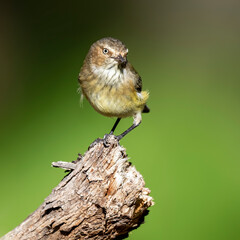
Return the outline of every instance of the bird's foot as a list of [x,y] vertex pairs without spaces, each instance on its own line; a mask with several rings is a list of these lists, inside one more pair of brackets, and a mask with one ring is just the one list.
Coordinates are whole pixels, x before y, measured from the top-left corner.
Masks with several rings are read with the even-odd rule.
[[109,147],[110,146],[110,142],[109,139],[113,137],[114,138],[118,141],[122,138],[117,138],[120,136],[116,136],[111,133],[109,134],[105,134],[103,139],[103,143],[105,147]]
[[113,134],[109,133],[111,134],[105,134],[103,138],[103,143],[105,147],[109,147],[110,146],[109,139],[110,136],[113,136]]
[[103,142],[104,147],[106,147],[106,148],[110,146],[110,138],[114,137],[119,143],[119,141],[122,137],[120,136],[122,135],[116,136],[111,133],[109,134],[105,134],[103,138],[104,139],[98,138],[94,141],[92,142],[88,148],[88,150],[93,147],[97,144],[101,142]]

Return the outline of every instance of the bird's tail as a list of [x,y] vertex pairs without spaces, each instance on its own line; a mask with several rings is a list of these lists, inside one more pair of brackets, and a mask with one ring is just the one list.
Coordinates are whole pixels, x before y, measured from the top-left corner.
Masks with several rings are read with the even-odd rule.
[[142,107],[144,105],[142,112],[142,113],[146,113],[150,112],[150,110],[146,104],[147,101],[149,97],[149,92],[147,91],[142,91],[141,94],[142,97],[141,102]]
[[142,113],[149,113],[150,112],[150,108],[146,105],[145,105],[142,111]]

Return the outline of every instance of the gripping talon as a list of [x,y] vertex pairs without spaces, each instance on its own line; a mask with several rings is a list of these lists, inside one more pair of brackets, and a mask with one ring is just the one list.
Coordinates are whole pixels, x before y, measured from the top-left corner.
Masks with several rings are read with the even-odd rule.
[[116,136],[110,133],[111,134],[105,134],[103,139],[103,143],[105,147],[109,147],[110,145],[109,141],[109,137],[112,136],[119,142],[122,137],[122,135]]
[[103,138],[103,143],[106,148],[110,146],[110,145],[108,141],[108,137],[112,135],[111,133],[109,134],[105,134]]

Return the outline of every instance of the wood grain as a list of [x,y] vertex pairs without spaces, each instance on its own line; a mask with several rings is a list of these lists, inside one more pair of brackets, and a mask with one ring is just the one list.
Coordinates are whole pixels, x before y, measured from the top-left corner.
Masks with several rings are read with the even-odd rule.
[[[3,240],[32,240],[47,239],[62,240],[67,239],[71,240],[76,239],[92,239],[96,240],[105,239],[121,239],[127,236],[128,232],[137,227],[143,222],[144,217],[148,212],[147,208],[154,204],[152,199],[149,195],[150,191],[146,186],[142,176],[128,160],[125,149],[121,146],[113,136],[109,136],[109,147],[104,146],[103,142],[99,141],[88,150],[83,157],[71,164],[66,164],[65,169],[75,169],[65,176],[65,177],[46,199],[42,205],[17,227],[0,239]],[[64,162],[62,166],[57,167],[64,167]]]

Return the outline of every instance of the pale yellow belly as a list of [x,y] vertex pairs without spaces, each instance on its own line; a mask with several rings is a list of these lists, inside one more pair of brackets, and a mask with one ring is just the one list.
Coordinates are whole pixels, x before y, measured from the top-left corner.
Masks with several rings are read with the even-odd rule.
[[121,118],[130,116],[134,115],[137,110],[138,110],[134,103],[134,93],[131,93],[128,91],[124,93],[120,90],[115,89],[107,87],[104,88],[106,89],[101,89],[101,91],[99,91],[89,92],[87,98],[88,96],[89,101],[96,111],[106,116],[113,117],[121,117]]
[[138,112],[141,112],[145,105],[148,98],[148,93],[146,92],[137,93],[133,84],[131,80],[125,80],[124,82],[120,82],[113,84],[106,85],[105,81],[101,81],[97,78],[86,81],[82,80],[81,85],[83,93],[96,111],[103,115],[111,117],[118,117],[122,118],[132,116]]
[[102,87],[104,86],[100,86],[93,88],[87,88],[89,89],[83,93],[87,98],[96,111],[103,115],[111,117],[118,117],[122,118],[132,116],[138,112],[142,111],[148,97],[148,95],[146,92],[142,92],[144,96],[143,98],[139,98],[139,96],[136,91],[128,87],[120,87],[116,88],[108,86]]

